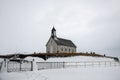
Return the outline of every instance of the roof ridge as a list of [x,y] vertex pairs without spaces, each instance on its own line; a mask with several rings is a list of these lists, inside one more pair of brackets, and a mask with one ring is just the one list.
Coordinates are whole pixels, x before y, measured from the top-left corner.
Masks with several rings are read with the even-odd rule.
[[56,37],[59,39],[61,39],[70,41],[72,40],[62,38]]

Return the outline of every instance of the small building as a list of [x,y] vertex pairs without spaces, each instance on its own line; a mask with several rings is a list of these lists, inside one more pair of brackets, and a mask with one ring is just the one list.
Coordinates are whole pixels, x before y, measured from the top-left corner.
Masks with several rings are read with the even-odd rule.
[[48,41],[46,45],[46,53],[76,53],[76,46],[71,40],[60,38],[56,36],[56,30],[53,26],[53,29],[51,31],[51,36]]

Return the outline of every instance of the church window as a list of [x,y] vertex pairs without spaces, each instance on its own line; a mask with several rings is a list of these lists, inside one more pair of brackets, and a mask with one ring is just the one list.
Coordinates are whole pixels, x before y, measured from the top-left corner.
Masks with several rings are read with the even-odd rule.
[[72,52],[74,52],[74,49],[72,49]]
[[63,47],[62,46],[61,51],[63,51]]
[[66,47],[65,50],[66,51],[67,51]]
[[70,53],[70,48],[69,51]]

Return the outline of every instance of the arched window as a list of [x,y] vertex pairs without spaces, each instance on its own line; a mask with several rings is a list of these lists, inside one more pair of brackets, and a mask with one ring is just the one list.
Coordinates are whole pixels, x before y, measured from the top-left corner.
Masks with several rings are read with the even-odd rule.
[[65,50],[66,51],[67,51],[66,47]]
[[69,51],[70,53],[70,49],[69,47]]
[[62,46],[61,51],[63,51],[63,47]]
[[74,49],[72,49],[72,54],[74,51]]

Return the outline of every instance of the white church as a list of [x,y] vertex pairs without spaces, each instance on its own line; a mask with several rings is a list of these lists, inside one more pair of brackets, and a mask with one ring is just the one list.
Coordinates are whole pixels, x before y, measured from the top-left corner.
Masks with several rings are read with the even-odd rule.
[[53,29],[51,31],[51,36],[48,41],[46,45],[46,53],[76,53],[76,48],[77,48],[75,44],[70,40],[57,37],[56,32],[56,30],[53,26]]

